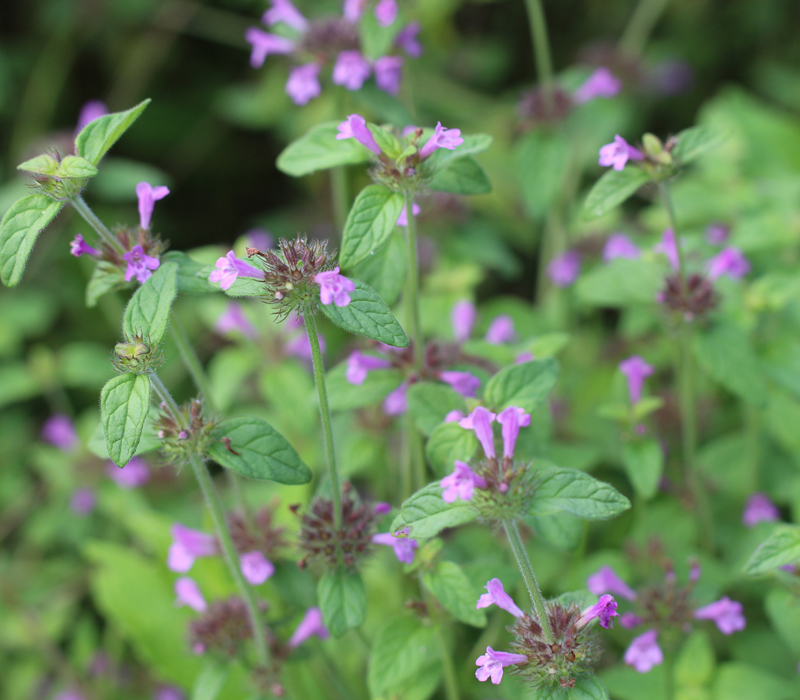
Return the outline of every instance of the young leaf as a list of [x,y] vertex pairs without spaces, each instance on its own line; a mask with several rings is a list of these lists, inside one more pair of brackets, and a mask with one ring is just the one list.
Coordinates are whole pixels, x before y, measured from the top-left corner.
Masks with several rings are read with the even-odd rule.
[[648,174],[640,168],[635,166],[629,166],[620,171],[610,170],[603,175],[591,189],[584,205],[583,212],[584,219],[590,219],[602,216],[627,199],[649,180]]
[[485,171],[474,158],[468,156],[453,161],[436,172],[428,186],[432,190],[464,195],[471,195],[486,194],[492,192],[492,185]]
[[384,245],[373,254],[369,255],[350,269],[352,275],[372,287],[387,304],[391,306],[398,298],[406,278],[407,268],[406,248],[404,238],[399,231],[395,230]]
[[394,347],[406,347],[410,344],[408,337],[388,307],[373,289],[360,280],[352,279],[356,287],[354,292],[350,293],[351,301],[347,306],[339,307],[334,304],[324,305],[320,303],[320,308],[327,317],[336,325],[351,333],[362,335]]
[[208,274],[202,275],[207,266],[192,259],[185,253],[181,251],[169,251],[161,256],[161,263],[170,262],[178,264],[177,279],[177,285],[179,293],[188,294],[193,294],[214,292],[215,288],[208,279]]
[[31,251],[39,234],[55,217],[63,207],[63,202],[53,200],[43,194],[33,194],[16,201],[9,209],[0,222],[0,278],[6,286],[12,287],[18,284]]
[[59,169],[59,163],[51,154],[43,154],[24,162],[17,166],[16,169],[36,174],[41,174],[51,176],[56,175]]
[[593,520],[611,518],[630,508],[630,501],[608,484],[602,482],[579,470],[554,466],[548,466],[537,473],[538,486],[530,513],[537,516],[548,515],[564,511],[583,518]]
[[688,163],[707,151],[717,147],[725,140],[724,135],[717,130],[704,126],[697,126],[679,132],[676,136],[677,143],[670,154],[681,165]]
[[378,125],[368,124],[368,128],[380,149],[385,153],[392,158],[398,158],[402,152],[401,145],[395,136],[389,131]]
[[777,526],[774,532],[763,542],[757,548],[744,566],[744,571],[749,574],[762,574],[785,565],[800,562],[800,527],[792,525],[783,524]]
[[343,268],[349,268],[364,259],[382,246],[394,229],[404,205],[404,195],[392,192],[381,185],[370,185],[361,191],[354,202],[345,222],[339,261]]
[[442,478],[453,471],[455,460],[468,461],[474,454],[478,444],[474,431],[465,429],[459,426],[457,422],[441,423],[432,431],[425,447],[425,453],[435,475]]
[[359,573],[352,569],[338,569],[334,572],[328,572],[323,575],[318,583],[317,591],[319,603],[323,616],[324,623],[333,636],[339,637],[348,630],[358,627],[363,623],[366,616],[366,593],[363,581]]
[[446,528],[454,527],[474,520],[478,515],[467,501],[457,500],[451,504],[444,501],[442,497],[442,490],[438,481],[427,485],[408,498],[402,505],[400,512],[392,523],[391,533],[409,527],[409,538],[426,539],[433,537]]
[[132,296],[125,310],[123,321],[123,332],[129,343],[135,336],[142,336],[152,346],[158,345],[166,332],[172,303],[177,293],[177,263],[163,262],[158,269],[146,280]]
[[407,393],[408,403],[408,408],[417,426],[422,433],[427,436],[441,423],[449,412],[456,409],[465,412],[466,408],[463,397],[447,385],[433,382],[417,382],[410,386]]
[[[269,424],[261,418],[251,416],[222,420],[211,432],[215,441],[209,451],[209,456],[222,466],[232,470],[243,476],[259,480],[269,480],[292,485],[309,483],[313,474],[286,439]],[[230,450],[226,444],[230,438]]]
[[360,163],[370,160],[371,156],[370,152],[353,138],[337,140],[339,122],[325,122],[314,127],[304,135],[287,146],[278,157],[276,164],[279,170],[291,176],[300,177],[321,170],[343,165]]
[[146,375],[123,374],[113,378],[106,383],[101,392],[100,401],[101,418],[108,453],[112,461],[119,467],[124,467],[134,455],[141,438],[149,410],[151,389],[150,378]]
[[556,382],[558,371],[558,362],[552,358],[541,360],[534,360],[506,367],[491,378],[486,387],[483,398],[483,404],[495,411],[500,411],[509,406],[517,406],[523,408],[526,412],[530,412],[545,401]]
[[647,501],[655,496],[663,472],[664,458],[660,444],[655,440],[638,440],[627,443],[622,449],[622,461],[629,479],[636,492]]
[[458,619],[466,624],[476,627],[485,627],[487,623],[485,611],[481,609],[476,609],[476,603],[479,596],[464,571],[456,563],[449,561],[442,561],[433,570],[425,572],[423,576],[424,584],[446,609]]
[[90,163],[96,165],[110,148],[116,142],[141,114],[151,101],[147,99],[125,112],[112,113],[98,118],[88,123],[75,138],[76,153]]
[[69,155],[62,160],[56,175],[63,179],[80,179],[91,178],[98,174],[98,169],[82,157]]

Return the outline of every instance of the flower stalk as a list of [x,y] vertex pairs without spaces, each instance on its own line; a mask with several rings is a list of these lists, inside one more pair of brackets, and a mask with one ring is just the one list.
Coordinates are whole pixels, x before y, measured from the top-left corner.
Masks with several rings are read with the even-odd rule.
[[125,254],[126,250],[122,246],[119,241],[94,213],[79,194],[70,200],[73,206],[87,223],[89,224],[103,241],[121,255]]
[[526,0],[526,5],[536,63],[536,69],[546,103],[550,108],[553,104],[553,97],[554,86],[552,61],[546,22],[541,0]]

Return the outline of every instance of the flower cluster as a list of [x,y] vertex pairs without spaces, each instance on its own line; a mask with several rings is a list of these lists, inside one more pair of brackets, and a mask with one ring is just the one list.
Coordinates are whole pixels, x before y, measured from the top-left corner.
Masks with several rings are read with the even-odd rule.
[[186,464],[192,455],[205,454],[212,441],[211,433],[216,422],[204,416],[203,403],[200,399],[193,399],[179,407],[179,415],[175,416],[168,410],[166,404],[161,403],[159,417],[155,424],[157,435],[161,442],[161,448],[167,461],[172,464],[181,465]]

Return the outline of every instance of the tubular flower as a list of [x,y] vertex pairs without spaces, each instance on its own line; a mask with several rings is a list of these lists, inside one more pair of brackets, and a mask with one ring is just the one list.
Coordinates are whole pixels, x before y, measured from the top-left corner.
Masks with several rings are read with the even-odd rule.
[[640,400],[645,379],[653,374],[654,368],[639,356],[634,355],[619,363],[619,369],[627,378],[629,396],[631,404],[636,404]]
[[634,638],[624,655],[624,659],[625,663],[631,666],[640,673],[648,673],[653,667],[662,664],[664,659],[663,653],[657,641],[658,632],[656,629],[652,629]]
[[264,279],[264,272],[250,264],[236,258],[234,251],[230,250],[225,257],[220,257],[216,262],[216,269],[209,276],[209,280],[213,283],[219,283],[222,290],[228,290],[236,280],[238,276],[260,279]]
[[525,655],[496,651],[487,645],[486,654],[478,657],[475,664],[481,667],[476,670],[476,677],[479,681],[483,682],[491,678],[492,684],[498,684],[502,681],[504,667],[511,665],[526,663],[528,659]]
[[351,300],[350,293],[355,291],[355,283],[340,274],[338,265],[332,270],[319,273],[314,277],[314,281],[320,285],[320,300],[322,304],[327,305],[333,303],[338,307],[348,306]]
[[476,605],[476,609],[486,608],[494,604],[518,618],[524,617],[525,613],[518,607],[510,596],[505,591],[502,582],[497,578],[493,578],[487,582],[485,588],[488,591],[480,596]]
[[636,600],[637,595],[614,571],[610,566],[604,566],[599,570],[587,578],[587,588],[593,594],[598,596],[607,593],[611,593],[629,600]]
[[320,608],[316,607],[310,607],[291,637],[288,643],[291,648],[295,648],[299,646],[312,636],[317,636],[321,639],[327,639],[330,635],[330,633],[324,624],[322,614]]
[[487,485],[484,479],[472,471],[468,464],[456,459],[454,471],[449,475],[443,478],[440,483],[443,490],[442,499],[448,503],[452,503],[459,499],[466,501],[470,500],[473,495],[475,487],[480,488],[486,488]]
[[641,151],[631,146],[620,136],[616,134],[614,142],[605,145],[600,149],[599,156],[599,165],[606,167],[612,166],[614,170],[621,171],[629,159],[639,161],[643,160],[644,156]]
[[746,620],[743,614],[743,608],[740,602],[731,600],[726,596],[721,599],[711,603],[695,611],[694,616],[697,619],[712,620],[723,634],[729,635],[734,632],[743,630],[746,625]]
[[613,627],[613,617],[620,616],[617,612],[617,604],[613,597],[608,594],[604,594],[600,598],[597,604],[588,607],[582,611],[581,616],[577,623],[578,628],[583,627],[596,617],[601,627],[608,629]]
[[459,425],[463,428],[474,430],[477,438],[481,444],[487,459],[491,460],[496,458],[496,454],[494,444],[494,437],[491,423],[495,420],[496,415],[484,407],[478,406],[470,415],[459,421]]

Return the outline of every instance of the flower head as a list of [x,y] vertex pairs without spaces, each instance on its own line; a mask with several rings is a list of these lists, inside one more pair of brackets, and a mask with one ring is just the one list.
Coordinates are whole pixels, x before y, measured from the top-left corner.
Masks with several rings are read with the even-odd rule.
[[245,40],[252,45],[250,63],[253,68],[261,67],[269,54],[287,54],[292,52],[295,47],[295,43],[290,39],[266,32],[255,27],[249,27],[245,33]]
[[89,488],[78,488],[72,494],[70,500],[70,509],[78,515],[85,516],[89,514],[93,511],[96,504],[96,496],[94,491]]
[[116,482],[121,488],[130,489],[136,488],[145,484],[150,480],[150,471],[148,465],[142,458],[134,457],[122,468],[118,467],[114,462],[109,460],[106,470],[108,476]]
[[614,170],[621,171],[629,159],[640,161],[644,159],[644,155],[637,149],[631,146],[620,136],[616,134],[614,142],[604,145],[599,152],[599,165],[606,167],[612,166]]
[[174,588],[177,597],[175,602],[176,606],[187,606],[198,612],[205,612],[208,606],[196,582],[190,577],[180,577],[175,581]]
[[587,588],[593,594],[598,596],[608,593],[623,597],[629,600],[635,600],[637,595],[614,571],[610,566],[604,566],[599,570],[587,578]]
[[400,89],[402,78],[402,69],[404,62],[403,56],[384,56],[379,58],[374,62],[373,67],[375,75],[375,81],[378,88],[392,95],[397,95]]
[[475,306],[471,301],[465,300],[461,300],[454,305],[451,314],[451,320],[454,338],[458,343],[463,343],[469,338],[476,319],[477,314]]
[[[400,227],[404,227],[408,225],[407,210],[404,206],[396,222],[396,226]],[[414,203],[412,205],[412,215],[417,216],[421,212],[421,208],[418,204]]]
[[235,302],[229,302],[225,310],[219,317],[215,323],[215,330],[221,334],[226,334],[233,331],[237,331],[243,335],[252,339],[257,338],[257,332],[250,320],[246,317],[240,304]]
[[458,393],[465,397],[469,398],[474,397],[481,383],[480,379],[468,372],[452,371],[443,371],[439,373],[439,377],[442,381],[447,383]]
[[83,238],[81,234],[77,234],[74,239],[70,243],[70,253],[76,257],[80,257],[84,254],[91,255],[97,257],[101,255],[100,251],[88,245]]
[[291,69],[286,83],[285,90],[294,103],[298,105],[304,105],[321,94],[321,85],[319,79],[320,65],[314,62],[295,67]]
[[760,522],[769,521],[776,521],[780,519],[780,513],[778,509],[768,496],[764,493],[754,493],[747,500],[742,516],[742,522],[747,528],[752,528]]
[[152,271],[156,269],[160,266],[160,261],[156,258],[145,254],[142,246],[137,244],[128,252],[122,256],[127,263],[125,275],[125,281],[129,281],[135,276],[139,283],[143,283],[152,276]]
[[476,677],[479,681],[484,682],[490,678],[493,684],[499,684],[503,676],[503,668],[510,665],[526,663],[528,659],[525,655],[496,651],[487,645],[486,654],[478,657],[475,664],[481,667],[476,670]]
[[173,540],[168,552],[167,564],[169,569],[176,572],[185,573],[190,570],[196,558],[216,555],[218,551],[216,541],[214,537],[203,532],[191,529],[176,522],[171,529]]
[[169,194],[170,190],[165,186],[152,187],[149,183],[143,181],[137,184],[136,188],[136,192],[138,200],[138,207],[140,218],[140,225],[142,229],[149,229],[155,201],[161,200]]
[[495,459],[496,455],[494,444],[494,437],[491,423],[495,420],[496,415],[484,407],[478,405],[470,415],[459,421],[459,425],[464,428],[474,430],[477,438],[481,444],[487,459]]
[[240,565],[241,571],[246,581],[250,584],[255,586],[262,584],[275,573],[275,566],[265,556],[262,552],[255,550],[240,555]]
[[347,50],[339,53],[334,66],[332,74],[332,82],[337,85],[340,85],[351,91],[356,91],[360,89],[369,76],[371,72],[370,64],[358,50]]
[[613,75],[610,70],[604,67],[600,67],[594,71],[584,83],[577,89],[573,95],[573,101],[577,104],[581,104],[597,98],[609,98],[618,94],[622,86],[621,81]]
[[547,269],[547,273],[551,281],[558,287],[567,287],[573,284],[576,280],[580,272],[581,257],[577,250],[569,250],[564,253],[552,259],[548,265]]
[[491,344],[500,344],[513,342],[516,336],[513,320],[509,315],[501,315],[492,320],[488,328],[484,339]]
[[444,148],[449,150],[453,150],[464,142],[460,129],[449,129],[442,126],[441,122],[437,122],[434,133],[421,149],[419,153],[420,159],[424,159],[431,155],[437,148]]
[[647,673],[655,666],[663,663],[664,657],[661,649],[657,642],[658,630],[652,629],[634,638],[624,655],[624,659],[625,663],[634,667],[634,669],[640,673]]
[[383,358],[376,357],[362,354],[360,351],[354,351],[349,357],[347,361],[347,367],[345,373],[345,378],[350,384],[361,385],[366,379],[369,371],[377,369],[384,369],[391,366],[391,362]]
[[597,604],[588,607],[582,611],[581,616],[577,623],[578,628],[583,627],[593,619],[597,618],[601,627],[608,629],[613,627],[613,617],[620,616],[617,612],[617,604],[613,597],[608,594],[604,594],[600,598]]
[[323,617],[320,608],[316,607],[311,607],[307,611],[302,620],[292,635],[288,643],[291,648],[296,648],[312,636],[317,636],[323,639],[327,639],[330,634],[323,621]]
[[497,415],[497,420],[502,426],[502,433],[504,446],[503,449],[504,458],[512,459],[514,454],[515,445],[519,435],[520,428],[530,426],[531,416],[521,408],[512,406],[505,409]]
[[626,235],[618,233],[610,236],[604,247],[603,254],[603,260],[607,263],[616,258],[626,258],[635,259],[640,256],[640,250]]
[[374,14],[379,25],[383,27],[387,27],[394,23],[397,17],[398,11],[396,0],[379,0],[374,10]]
[[486,608],[494,604],[518,618],[524,617],[525,613],[518,607],[510,596],[505,591],[502,582],[497,578],[493,578],[487,582],[485,586],[487,593],[482,594],[479,598],[476,605],[476,609]]
[[466,501],[470,500],[473,495],[475,487],[480,488],[486,488],[487,485],[484,479],[471,470],[468,464],[456,459],[454,471],[449,475],[445,477],[441,480],[440,485],[443,490],[442,499],[448,503],[452,503],[459,499]]
[[395,39],[395,44],[405,52],[409,57],[417,57],[421,56],[423,52],[423,48],[418,39],[418,35],[421,29],[421,23],[414,21],[405,26],[397,35]]
[[739,249],[733,247],[729,247],[724,249],[719,253],[708,261],[708,277],[713,280],[723,275],[727,275],[735,279],[739,279],[746,275],[750,270],[750,263]]
[[380,533],[372,536],[372,543],[378,544],[392,546],[396,557],[401,563],[409,564],[413,563],[414,557],[414,551],[418,546],[417,540],[404,537],[396,537],[390,533]]
[[703,607],[695,611],[694,616],[697,619],[712,620],[723,634],[729,635],[734,632],[743,630],[747,624],[743,613],[743,606],[739,602],[731,600],[726,596],[721,599]]
[[314,277],[314,281],[320,285],[320,300],[322,304],[327,305],[333,303],[338,307],[343,307],[348,305],[351,301],[350,292],[355,291],[355,283],[340,274],[338,265],[332,270],[319,273]]
[[283,23],[299,32],[305,32],[309,25],[308,21],[289,0],[272,0],[272,7],[264,13],[262,20],[267,26],[272,26],[278,23]]
[[337,140],[350,138],[354,138],[360,143],[378,156],[382,152],[366,124],[366,120],[361,116],[357,114],[353,114],[348,116],[346,120],[338,125],[338,129]]
[[619,369],[627,378],[629,396],[631,404],[636,404],[640,401],[645,378],[653,374],[654,368],[639,356],[634,355],[619,363]]
[[63,451],[70,451],[78,445],[78,437],[72,420],[66,414],[55,414],[46,420],[42,427],[41,434],[42,439]]
[[383,412],[389,416],[401,415],[407,411],[408,405],[407,397],[408,383],[404,382],[394,390],[387,395],[383,402],[382,407]]
[[237,259],[233,250],[231,250],[223,257],[218,258],[216,262],[216,268],[209,276],[209,280],[213,283],[219,283],[222,290],[228,290],[233,284],[238,276],[260,279],[264,279],[264,272],[244,261]]
[[664,254],[667,258],[672,269],[678,270],[680,263],[680,259],[674,232],[672,228],[668,228],[663,231],[661,241],[653,247],[654,252]]

